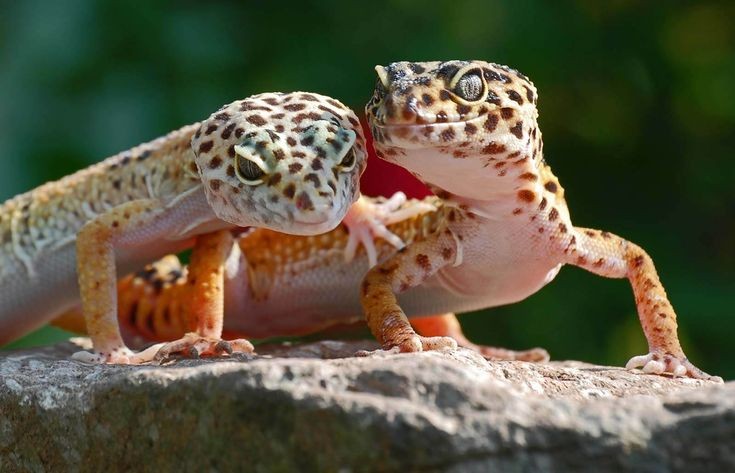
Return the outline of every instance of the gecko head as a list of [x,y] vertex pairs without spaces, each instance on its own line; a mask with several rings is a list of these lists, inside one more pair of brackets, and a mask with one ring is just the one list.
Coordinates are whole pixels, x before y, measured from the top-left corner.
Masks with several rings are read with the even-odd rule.
[[541,135],[537,125],[536,89],[527,77],[508,67],[481,61],[447,61],[443,62],[396,62],[384,67],[375,66],[378,77],[373,96],[365,108],[377,152],[381,158],[394,162],[419,175],[423,166],[445,165],[452,159],[466,163],[451,164],[456,171],[478,172],[480,166],[487,166],[489,162],[524,156],[540,160]]
[[366,166],[366,152],[361,127],[354,112],[336,100],[317,94],[297,92],[260,94],[225,106],[202,123],[192,142],[197,170],[203,184],[208,201],[218,218],[238,226],[259,226],[287,233],[305,235],[322,233],[331,230],[340,222],[351,205],[359,196],[359,179]]

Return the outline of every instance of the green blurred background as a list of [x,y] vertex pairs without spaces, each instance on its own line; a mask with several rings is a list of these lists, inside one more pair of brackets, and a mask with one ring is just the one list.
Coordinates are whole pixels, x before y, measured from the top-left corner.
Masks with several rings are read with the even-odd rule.
[[[735,2],[579,1],[393,1],[352,4],[337,1],[183,2],[28,1],[0,3],[0,197],[7,198],[209,114],[223,103],[263,91],[309,90],[332,95],[359,111],[370,95],[375,79],[372,66],[398,60],[482,59],[509,65],[530,76],[539,89],[540,124],[544,133],[546,157],[565,188],[575,224],[613,231],[641,245],[651,254],[679,316],[681,340],[691,360],[706,371],[734,379],[735,279]],[[557,358],[621,365],[631,356],[647,351],[626,280],[606,280],[569,266],[548,287],[521,303],[460,318],[473,340],[519,348],[543,345]],[[47,328],[13,345],[26,346],[61,339],[67,335]]]

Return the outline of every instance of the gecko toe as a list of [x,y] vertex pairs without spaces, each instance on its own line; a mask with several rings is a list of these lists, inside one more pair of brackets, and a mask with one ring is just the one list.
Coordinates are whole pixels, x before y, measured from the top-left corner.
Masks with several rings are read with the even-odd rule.
[[717,382],[723,382],[721,377],[710,375],[701,370],[694,365],[684,356],[675,356],[670,354],[653,352],[646,355],[636,356],[630,359],[626,365],[626,369],[631,369],[640,368],[644,373],[662,375],[668,374],[674,377],[685,377],[712,381]]

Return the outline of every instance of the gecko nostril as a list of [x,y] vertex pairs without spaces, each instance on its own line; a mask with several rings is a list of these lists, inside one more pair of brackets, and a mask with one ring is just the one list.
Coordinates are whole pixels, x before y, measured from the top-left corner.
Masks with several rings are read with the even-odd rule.
[[307,192],[303,191],[296,197],[295,204],[298,210],[314,210],[314,205],[311,198]]

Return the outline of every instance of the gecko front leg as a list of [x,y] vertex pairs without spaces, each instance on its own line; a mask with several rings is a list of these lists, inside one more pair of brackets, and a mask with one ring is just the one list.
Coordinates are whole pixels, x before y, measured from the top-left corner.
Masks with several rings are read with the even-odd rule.
[[456,341],[448,336],[426,337],[417,334],[399,305],[395,295],[420,284],[447,264],[454,262],[457,254],[457,244],[449,229],[431,235],[425,240],[413,243],[367,273],[361,285],[361,301],[369,328],[383,348],[392,352],[413,352],[448,348],[453,349],[457,347]]
[[137,354],[128,349],[121,336],[117,316],[117,304],[115,246],[122,236],[151,224],[163,212],[159,202],[149,199],[140,199],[118,206],[90,221],[81,228],[77,236],[77,267],[82,305],[82,309],[88,333],[93,343],[93,353],[82,351],[74,354],[73,358],[85,362],[135,364],[150,361],[150,353]]
[[193,289],[188,295],[187,305],[185,309],[189,332],[180,339],[161,345],[154,358],[162,360],[175,353],[183,353],[195,358],[201,356],[228,354],[235,352],[250,353],[254,350],[253,345],[245,339],[226,341],[222,339],[224,304],[224,273],[225,263],[234,246],[234,238],[229,230],[223,230],[198,236],[192,253],[187,276],[187,284]]
[[649,346],[649,354],[632,358],[627,364],[628,369],[641,367],[645,373],[667,373],[677,376],[686,376],[700,379],[721,380],[702,371],[692,364],[685,355],[678,340],[676,315],[656,272],[652,259],[642,248],[620,237],[604,231],[574,227],[574,251],[567,252],[567,262],[602,276],[614,278],[626,278],[630,281],[635,297],[639,318]]

